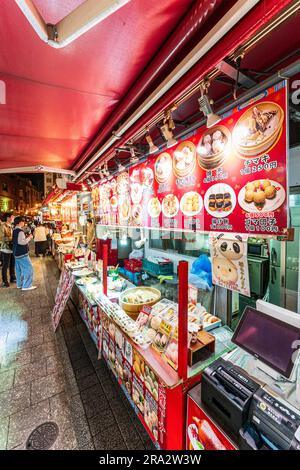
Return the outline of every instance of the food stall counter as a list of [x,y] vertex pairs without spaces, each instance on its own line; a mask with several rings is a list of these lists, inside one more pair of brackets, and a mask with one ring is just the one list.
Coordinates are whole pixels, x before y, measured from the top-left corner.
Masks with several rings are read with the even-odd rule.
[[230,352],[237,347],[231,342],[233,331],[227,326],[220,326],[210,331],[210,332],[215,338],[215,349],[213,353],[204,355],[201,360],[194,365],[188,368],[188,377],[191,378],[200,374],[204,371],[203,370],[219,358],[225,354]]
[[[122,330],[122,333],[125,339],[139,355],[144,362],[150,366],[155,375],[159,378],[163,385],[171,389],[179,385],[182,381],[175,370],[169,365],[163,361],[158,353],[150,346],[146,349],[144,349],[133,341],[130,337],[126,332]],[[102,314],[106,315],[109,322],[113,322],[116,328],[120,328],[113,318],[109,317],[105,312]]]
[[[151,367],[153,371],[168,388],[172,388],[178,385],[181,381],[176,371],[169,366],[168,364],[161,360],[160,355],[150,347],[144,349],[133,341],[127,333],[123,330],[120,327],[116,321],[108,315],[106,313],[102,308],[98,298],[103,292],[103,286],[100,280],[97,279],[96,276],[89,276],[90,279],[95,279],[95,281],[87,285],[80,285],[81,279],[79,278],[76,280],[75,285],[86,299],[91,307],[99,306],[102,314],[106,316],[108,322],[112,322],[116,328],[121,329],[122,333],[126,341],[130,343],[134,349],[138,352],[142,359]],[[118,298],[121,292],[117,292],[112,290],[108,290],[107,297],[111,302],[117,301]],[[88,286],[92,286],[91,290]],[[98,293],[93,295],[93,292]],[[100,318],[98,322],[101,322]],[[127,285],[128,281],[126,281]]]
[[[126,292],[107,289],[107,295],[104,295],[102,283],[94,273],[86,276],[78,276],[75,282],[78,299],[77,304],[82,318],[88,329],[101,357],[105,360],[140,420],[146,429],[157,448],[169,450],[184,449],[185,433],[185,415],[187,395],[189,389],[201,380],[201,375],[204,368],[222,354],[231,350],[231,330],[216,323],[214,329],[210,331],[208,336],[214,335],[215,341],[215,347],[213,351],[205,350],[203,356],[199,362],[189,369],[189,374],[186,379],[178,373],[176,361],[170,360],[162,343],[154,345],[151,340],[160,333],[158,324],[164,319],[175,325],[177,316],[177,304],[167,299],[162,299],[150,306],[142,308],[140,313],[126,310],[128,303],[132,302],[132,296],[140,300],[136,287],[132,287],[126,279]],[[150,294],[149,302],[155,293],[155,289],[147,287],[146,292]],[[154,334],[149,343],[149,331]],[[109,278],[108,287],[114,283]]]

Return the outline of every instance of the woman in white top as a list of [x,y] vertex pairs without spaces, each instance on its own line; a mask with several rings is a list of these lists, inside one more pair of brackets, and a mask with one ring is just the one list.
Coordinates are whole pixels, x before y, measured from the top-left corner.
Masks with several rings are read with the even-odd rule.
[[41,255],[45,256],[47,249],[47,238],[45,226],[39,223],[34,232],[35,251],[35,255],[37,256]]

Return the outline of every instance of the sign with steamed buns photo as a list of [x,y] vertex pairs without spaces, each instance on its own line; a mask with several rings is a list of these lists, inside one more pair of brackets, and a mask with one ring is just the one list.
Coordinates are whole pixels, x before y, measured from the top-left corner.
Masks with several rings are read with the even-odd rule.
[[287,214],[287,90],[285,81],[281,81],[263,92],[229,111],[218,124],[211,128],[204,126],[198,129],[188,138],[139,164],[100,185],[99,194],[101,211],[100,222],[105,225],[110,223],[121,226],[141,227],[157,229],[162,228],[177,231],[229,232],[259,234],[283,234],[288,225]]
[[248,235],[244,234],[215,233],[211,233],[209,239],[212,268],[212,283],[230,290],[238,292],[243,295],[250,296],[249,270],[247,256],[247,243]]

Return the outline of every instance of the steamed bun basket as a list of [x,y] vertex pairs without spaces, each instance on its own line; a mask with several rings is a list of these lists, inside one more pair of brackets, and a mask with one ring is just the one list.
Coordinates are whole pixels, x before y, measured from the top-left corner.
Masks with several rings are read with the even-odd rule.
[[[275,111],[279,112],[279,120],[278,125],[275,129],[273,133],[259,143],[251,145],[244,145],[240,144],[233,139],[234,146],[239,153],[241,158],[247,158],[259,155],[268,150],[275,142],[281,131],[284,117],[284,113],[282,108],[277,104],[273,102],[264,102],[256,105],[262,110]],[[249,119],[252,114],[253,106],[252,106],[242,115],[236,123],[235,127],[233,131],[233,135],[235,134],[235,130]]]
[[[161,294],[159,290],[151,287],[145,287],[141,288],[137,287],[138,288],[134,288],[128,289],[122,293],[119,300],[119,304],[123,310],[125,310],[129,315],[134,314],[138,315],[141,310],[145,305],[149,306],[153,305],[160,300]],[[139,303],[132,303],[124,301],[124,298],[128,297],[128,295],[134,294],[141,290],[152,294],[154,298],[153,300]]]

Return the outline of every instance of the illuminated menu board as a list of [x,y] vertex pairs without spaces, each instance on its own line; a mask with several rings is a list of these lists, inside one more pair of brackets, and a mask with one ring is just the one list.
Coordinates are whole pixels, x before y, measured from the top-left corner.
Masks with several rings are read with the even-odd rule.
[[94,189],[94,205],[101,224],[136,227],[161,228],[180,231],[184,230],[215,231],[260,234],[282,234],[287,226],[287,157],[286,106],[287,94],[285,82],[280,82],[249,101],[233,109],[215,126],[211,128],[202,127],[196,131],[194,135],[144,162],[133,167]]

